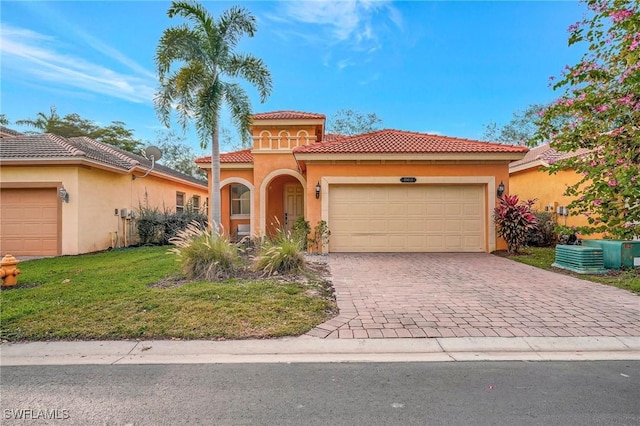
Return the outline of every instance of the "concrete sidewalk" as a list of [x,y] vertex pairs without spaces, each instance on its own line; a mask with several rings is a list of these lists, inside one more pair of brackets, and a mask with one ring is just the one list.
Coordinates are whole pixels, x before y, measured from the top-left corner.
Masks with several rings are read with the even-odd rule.
[[125,364],[197,364],[220,363],[311,363],[334,362],[414,362],[437,361],[488,361],[522,360],[531,361],[586,360],[640,360],[640,337],[570,337],[566,338],[532,337],[501,338],[497,337],[482,337],[419,339],[320,339],[308,337],[263,340],[211,341],[95,341],[8,343],[0,345],[0,366],[34,365]]

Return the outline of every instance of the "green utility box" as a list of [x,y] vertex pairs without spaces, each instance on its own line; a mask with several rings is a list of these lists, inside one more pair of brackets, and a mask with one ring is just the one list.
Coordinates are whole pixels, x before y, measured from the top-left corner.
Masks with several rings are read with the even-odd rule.
[[555,261],[551,266],[572,271],[581,274],[606,274],[606,269],[604,268],[603,255],[603,250],[598,247],[586,247],[575,245],[557,245],[555,249]]
[[640,241],[632,240],[583,240],[582,245],[586,247],[597,247],[602,248],[603,252],[604,267],[608,269],[635,268],[640,268]]

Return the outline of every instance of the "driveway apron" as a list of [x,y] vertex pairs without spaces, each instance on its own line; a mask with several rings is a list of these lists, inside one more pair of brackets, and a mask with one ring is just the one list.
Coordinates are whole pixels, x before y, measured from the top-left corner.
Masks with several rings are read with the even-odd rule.
[[307,335],[324,338],[403,338],[448,337],[605,336],[640,336],[640,297],[628,291],[543,270],[486,253],[377,253],[373,254],[349,253],[333,253],[328,257],[340,315],[309,331]]

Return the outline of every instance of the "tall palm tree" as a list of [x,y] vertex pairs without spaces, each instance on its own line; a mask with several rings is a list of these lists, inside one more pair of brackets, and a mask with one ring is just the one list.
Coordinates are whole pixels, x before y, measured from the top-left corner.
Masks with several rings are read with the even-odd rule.
[[253,37],[257,29],[255,17],[246,9],[235,6],[224,11],[217,20],[201,5],[194,1],[174,1],[166,14],[170,17],[181,16],[191,23],[168,28],[164,31],[157,47],[155,59],[158,71],[160,87],[155,99],[157,113],[168,128],[171,109],[176,108],[179,123],[185,130],[192,119],[199,135],[202,148],[206,148],[210,140],[212,157],[211,199],[211,219],[213,228],[221,224],[219,128],[220,109],[226,104],[231,113],[232,120],[238,129],[243,140],[249,139],[249,127],[251,123],[251,105],[245,90],[236,82],[224,80],[240,77],[250,83],[258,90],[262,103],[270,95],[272,85],[271,76],[262,60],[249,54],[235,53],[234,49],[243,36]]

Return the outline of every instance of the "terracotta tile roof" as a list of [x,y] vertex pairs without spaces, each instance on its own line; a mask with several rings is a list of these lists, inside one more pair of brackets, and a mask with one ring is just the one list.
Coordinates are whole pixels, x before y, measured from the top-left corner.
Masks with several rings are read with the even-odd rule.
[[132,158],[132,153],[124,154],[115,148],[116,147],[106,145],[87,137],[74,137],[66,139],[70,142],[69,143],[81,150],[85,153],[87,158],[99,161],[103,163],[118,167],[125,170],[130,170],[135,166],[140,164],[140,162]]
[[6,138],[0,139],[0,158],[5,159],[19,159],[23,158],[27,159],[40,158],[69,158],[86,156],[86,153],[72,144],[67,139],[51,134],[27,134]]
[[533,148],[520,160],[510,163],[510,169],[518,168],[522,169],[527,167],[525,166],[529,164],[532,166],[540,165],[539,162],[548,165],[560,160],[584,154],[590,151],[582,148],[574,152],[569,153],[557,151],[557,150],[551,147],[549,143]]
[[324,142],[328,142],[346,138],[347,137],[349,136],[340,134],[333,133],[326,133],[323,137],[322,141]]
[[272,112],[258,113],[253,115],[253,121],[264,120],[291,120],[320,119],[324,119],[326,118],[324,114],[313,113],[294,111],[276,111]]
[[293,149],[295,153],[314,153],[336,154],[341,153],[360,154],[413,154],[442,153],[523,153],[528,151],[527,147],[500,144],[422,133],[386,129],[370,133],[348,137],[329,142],[313,144]]
[[[227,153],[220,153],[220,163],[253,163],[253,157],[250,149],[241,150]],[[206,156],[204,157],[198,158],[194,161],[197,163],[211,163],[211,156]]]
[[4,126],[0,126],[0,138],[4,136],[2,135],[13,136],[17,136],[22,135],[22,133],[12,129],[8,128]]
[[[84,158],[125,171],[130,171],[139,166],[143,171],[151,167],[151,161],[139,155],[122,150],[114,146],[101,143],[87,137],[64,138],[53,134],[30,134],[0,139],[0,160],[10,159],[15,160],[39,160]],[[206,186],[206,182],[157,163],[153,169],[166,175]]]

